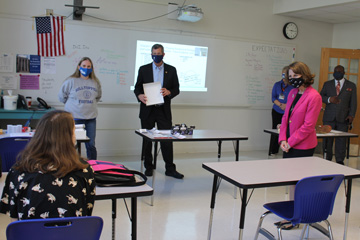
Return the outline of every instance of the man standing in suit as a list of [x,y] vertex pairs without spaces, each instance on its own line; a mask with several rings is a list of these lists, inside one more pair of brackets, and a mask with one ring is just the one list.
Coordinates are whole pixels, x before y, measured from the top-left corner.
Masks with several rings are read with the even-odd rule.
[[[140,67],[138,72],[137,83],[136,81],[134,92],[140,104],[140,112],[139,117],[141,121],[141,127],[144,129],[150,129],[154,128],[156,123],[158,129],[163,130],[165,129],[170,130],[172,126],[171,103],[171,99],[178,95],[180,92],[179,87],[179,83],[176,68],[163,62],[163,58],[165,54],[163,46],[159,44],[154,44],[151,49],[153,62],[149,64]],[[179,179],[183,179],[184,175],[176,171],[176,167],[173,161],[173,147],[172,142],[161,142],[160,144],[163,158],[165,162],[165,175]],[[164,99],[164,104],[158,105],[146,106],[147,97],[144,93],[143,84],[160,81],[162,86],[160,91]],[[153,172],[153,160],[151,151],[152,147],[152,142],[144,139],[143,142],[143,148],[145,172],[145,176],[152,176]]]
[[[323,117],[323,125],[329,125],[336,130],[347,132],[354,119],[357,107],[357,102],[356,85],[344,78],[345,71],[343,66],[339,65],[334,68],[334,80],[330,80],[324,83],[324,85],[320,93],[322,97],[322,100],[326,105],[325,111]],[[346,149],[346,138],[336,138],[335,143],[335,157],[337,163],[344,165],[344,161]],[[332,160],[333,153],[332,149],[333,143],[333,138],[325,138],[323,141],[323,148],[326,153],[326,160]]]

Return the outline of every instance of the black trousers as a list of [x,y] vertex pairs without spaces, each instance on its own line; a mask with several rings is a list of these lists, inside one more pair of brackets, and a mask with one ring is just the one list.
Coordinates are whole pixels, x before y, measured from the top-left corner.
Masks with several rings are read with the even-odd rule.
[[[271,135],[270,144],[270,153],[268,154],[276,154],[280,151],[279,150],[278,136],[274,135]],[[277,112],[273,109],[272,110],[272,129],[276,129],[278,124],[281,124],[282,118],[283,116],[284,115]]]
[[[337,163],[344,165],[344,161],[346,153],[346,138],[342,137],[340,138],[335,138],[335,158]],[[323,141],[323,151],[326,152],[326,159],[331,161],[333,157],[333,146],[334,138],[324,138]],[[333,121],[331,122],[325,122],[324,120],[323,124],[325,125],[329,125],[333,128],[332,129],[341,131],[346,132],[348,131],[348,125],[345,123],[341,123]]]
[[310,149],[308,149],[304,150],[291,148],[288,152],[283,152],[283,158],[293,158],[308,157],[313,156],[315,149],[316,148]]
[[[154,128],[156,123],[158,130],[170,130],[172,126],[171,120],[167,119],[165,115],[163,106],[156,107],[152,105],[152,111],[147,119],[141,119],[141,127],[144,129],[150,129]],[[160,142],[160,145],[163,158],[165,162],[165,167],[166,171],[171,171],[176,170],[176,166],[173,162],[173,146],[172,142]],[[153,169],[152,143],[153,142],[143,139],[143,145],[144,165],[146,169]]]

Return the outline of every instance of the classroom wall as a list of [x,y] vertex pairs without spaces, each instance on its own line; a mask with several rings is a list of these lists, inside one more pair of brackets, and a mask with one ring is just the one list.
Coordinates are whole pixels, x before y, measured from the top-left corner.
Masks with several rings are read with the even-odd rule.
[[334,25],[333,34],[333,40],[332,47],[335,48],[355,49],[359,49],[360,35],[360,22],[353,22],[355,23],[350,23],[338,24]]
[[[77,29],[79,36],[65,36],[72,39],[86,37],[90,38],[97,33],[86,33],[89,26],[110,27],[115,32],[120,29],[147,31],[171,34],[187,34],[195,37],[219,38],[282,45],[296,45],[296,59],[307,63],[317,76],[319,72],[321,47],[332,47],[333,25],[329,24],[281,16],[273,14],[273,2],[266,0],[221,0],[197,0],[195,1],[186,1],[186,4],[195,4],[203,10],[204,18],[196,23],[190,23],[167,19],[166,17],[145,22],[133,23],[107,23],[84,16],[82,21],[66,20],[66,28]],[[271,108],[233,106],[206,106],[202,103],[190,105],[176,103],[176,97],[173,102],[173,122],[194,125],[200,129],[221,129],[230,130],[249,137],[249,141],[241,141],[240,146],[240,151],[253,150],[264,150],[268,148],[269,140],[269,135],[264,133],[262,129],[271,127]],[[134,130],[140,127],[138,116],[138,105],[134,97],[125,104],[100,104],[98,121],[96,142],[99,158],[103,156],[140,155],[141,139],[134,134]],[[167,5],[121,0],[96,1],[85,0],[83,5],[92,6],[100,6],[98,10],[87,9],[85,13],[102,18],[117,20],[129,20],[144,19],[164,14],[167,10]],[[46,8],[54,9],[54,13],[67,16],[71,13],[72,9],[64,6],[64,4],[72,4],[72,1],[40,0],[7,0],[0,3],[0,17],[10,19],[14,18],[24,21],[24,27],[31,27],[31,16],[44,14]],[[188,152],[216,152],[216,143],[175,143],[175,153]],[[288,40],[283,37],[282,32],[283,25],[291,20],[299,26],[299,36],[294,40]],[[228,63],[227,56],[220,53],[215,57],[215,64],[207,68],[220,68]],[[14,39],[19,50],[23,51],[23,44],[27,44],[29,48],[36,52],[35,39],[30,37],[21,43]],[[231,151],[233,145],[226,142],[223,146],[223,151]],[[0,52],[7,52],[8,47],[0,40]],[[219,93],[219,98],[228,97],[226,91]],[[242,78],[246,73],[239,72],[237,77]],[[61,108],[62,104],[54,104],[56,108]],[[69,76],[75,69],[69,69]],[[102,36],[107,39],[113,36]],[[118,48],[126,48],[126,46],[118,46]],[[317,81],[313,87],[317,88]],[[0,34],[2,39],[5,34]],[[55,81],[63,81],[62,78]]]

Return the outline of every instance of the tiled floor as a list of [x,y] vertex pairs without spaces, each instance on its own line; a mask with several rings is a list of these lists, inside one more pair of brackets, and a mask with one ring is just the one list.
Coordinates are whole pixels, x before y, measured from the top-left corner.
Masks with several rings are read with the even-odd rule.
[[[160,157],[157,170],[154,206],[150,206],[150,197],[138,198],[138,240],[194,240],[207,239],[210,210],[210,199],[213,175],[201,167],[202,163],[217,161],[217,153],[200,154],[179,154],[175,156],[178,170],[186,176],[183,180],[179,180],[164,176],[164,164]],[[212,240],[227,240],[238,239],[240,208],[240,198],[234,199],[233,195],[234,187],[223,180],[217,194],[212,231]],[[265,202],[278,201],[287,199],[285,187],[277,187],[275,188],[259,189],[255,190],[248,204],[246,216],[244,235],[244,240],[253,239],[259,217],[264,211],[262,206]],[[360,239],[360,180],[354,180],[353,185],[351,210],[349,219],[348,240]],[[329,219],[332,226],[335,239],[343,239],[344,221],[345,217],[344,210],[345,203],[344,186],[342,185],[339,190],[337,197],[333,214]],[[122,198],[118,202],[116,226],[116,239],[130,239],[130,223]],[[103,200],[95,203],[94,215],[101,216],[104,221],[104,226],[101,239],[111,239],[111,201]],[[140,163],[137,156],[129,157],[107,157],[101,159],[124,163],[128,168],[140,170]],[[267,151],[258,151],[256,152],[241,152],[240,160],[248,160],[267,159]],[[9,220],[7,216],[0,214],[0,239],[5,239],[5,229]],[[268,216],[263,225],[274,234],[276,233],[272,222],[280,220],[274,216]],[[300,229],[285,231],[283,235],[285,239],[299,239]],[[326,237],[315,231],[310,231],[310,240],[328,239]],[[348,164],[352,167],[360,169],[360,158],[353,157]],[[233,153],[224,153],[221,161],[234,161]],[[151,185],[151,177],[147,183]],[[127,202],[130,207],[129,198]]]

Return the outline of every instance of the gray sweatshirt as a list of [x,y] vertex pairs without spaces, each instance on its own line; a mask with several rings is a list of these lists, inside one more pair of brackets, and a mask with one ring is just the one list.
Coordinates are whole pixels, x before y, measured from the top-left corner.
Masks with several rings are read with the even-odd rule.
[[95,80],[89,79],[85,80],[81,78],[68,78],[62,85],[60,90],[58,94],[59,101],[65,103],[65,111],[71,112],[75,119],[93,119],[97,117],[98,113],[97,108],[97,104],[101,97],[102,93],[101,86],[98,85]]

